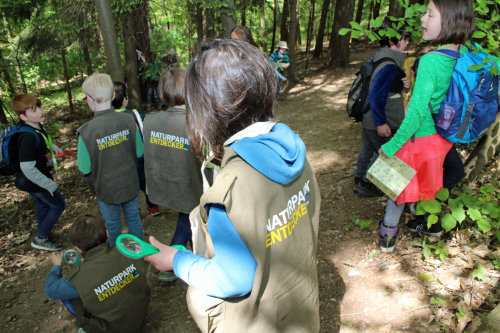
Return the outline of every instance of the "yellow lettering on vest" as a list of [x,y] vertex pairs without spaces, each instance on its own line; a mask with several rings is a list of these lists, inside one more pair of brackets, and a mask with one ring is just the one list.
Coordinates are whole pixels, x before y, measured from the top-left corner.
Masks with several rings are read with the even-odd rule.
[[276,231],[271,231],[271,235],[272,241],[273,244],[277,242],[275,241],[281,242],[282,240],[282,239],[281,235],[279,231],[281,228]]
[[270,233],[266,234],[266,248],[272,245],[272,242]]
[[302,216],[306,214],[308,214],[307,206],[306,203],[304,203],[300,205],[301,214]]

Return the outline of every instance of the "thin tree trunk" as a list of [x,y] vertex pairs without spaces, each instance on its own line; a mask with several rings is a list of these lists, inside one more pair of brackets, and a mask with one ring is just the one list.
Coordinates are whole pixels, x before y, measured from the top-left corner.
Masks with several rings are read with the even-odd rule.
[[18,55],[19,47],[16,51],[16,57],[15,57],[21,82],[23,90],[24,93],[28,93],[27,85],[26,84],[22,69],[22,64],[20,59]]
[[[356,14],[355,20],[357,23],[361,23],[362,16],[364,7],[364,0],[358,0]],[[398,0],[394,0],[397,2],[398,2]]]
[[91,75],[93,71],[92,68],[92,62],[86,36],[85,37],[85,33],[82,33],[80,39],[82,50],[83,55],[86,66],[86,69],[87,75]]
[[339,34],[340,29],[348,26],[353,17],[354,2],[351,0],[337,0],[335,11],[334,22],[331,37],[329,48],[329,59],[330,57],[329,66],[332,67],[343,67],[347,65],[349,61],[349,48],[350,34],[341,37]]
[[124,49],[126,68],[127,86],[127,91],[130,109],[140,109],[141,105],[141,93],[138,72],[138,68],[136,50],[136,43],[133,17],[136,9],[134,5],[130,12],[123,13],[122,22],[122,28],[124,45]]
[[[1,69],[1,74],[3,79],[7,84],[9,96],[11,98],[18,94],[16,92],[15,84],[13,81],[8,69],[7,66],[2,66]],[[0,62],[4,62],[5,61],[2,54],[2,50],[0,47]]]
[[209,1],[211,6],[207,6],[205,9],[205,28],[204,30],[206,34],[206,38],[209,39],[214,39],[216,34],[215,27],[215,20],[214,7],[213,9],[214,4],[213,1]]
[[260,44],[262,50],[266,50],[267,48],[267,38],[263,38],[267,35],[266,29],[265,18],[265,2],[262,2],[260,6],[260,23],[261,31],[259,35],[260,35],[260,39],[262,42],[261,46]]
[[245,0],[241,0],[241,25],[244,26],[246,25],[246,2]]
[[309,58],[312,35],[314,22],[315,6],[316,0],[311,0],[307,30],[306,45],[306,60],[305,69],[307,70],[309,66],[309,62],[310,60]]
[[136,15],[134,15],[134,24],[135,38],[137,46],[137,49],[141,51],[145,55],[147,59],[152,59],[152,54],[150,46],[149,30],[148,11],[148,0],[141,0],[141,2],[136,5],[137,7],[135,11]]
[[5,109],[4,105],[2,100],[0,100],[0,123],[4,124],[8,124],[8,120],[6,116]]
[[273,28],[271,46],[269,52],[270,53],[272,53],[274,50],[276,43],[276,38],[277,20],[277,16],[279,7],[278,0],[274,0],[273,15]]
[[111,78],[115,81],[124,82],[124,78],[122,70],[120,55],[118,49],[117,36],[114,27],[115,27],[110,2],[106,0],[96,0],[96,7],[99,15],[99,22],[101,29],[107,61],[108,70],[109,70]]
[[298,0],[289,0],[290,18],[289,28],[288,53],[290,60],[290,65],[288,71],[288,79],[291,84],[296,83],[297,79],[295,74],[296,68],[296,61],[295,63],[296,55],[296,43],[297,37],[296,39],[297,27],[297,6]]
[[373,17],[373,13],[374,1],[376,0],[370,0],[370,6],[369,10],[368,25],[369,29],[371,28],[371,24],[370,22]]
[[500,113],[498,113],[495,121],[484,136],[480,140],[471,154],[465,163],[465,179],[470,182],[476,180],[480,176],[484,169],[491,159],[500,153]]
[[289,6],[289,0],[284,0],[283,2],[283,6],[281,19],[280,36],[280,41],[287,41],[288,39],[288,26]]
[[380,11],[381,5],[383,1],[384,0],[376,0],[378,1],[374,4],[373,13],[373,18],[377,18],[380,14]]
[[330,0],[324,0],[323,3],[321,14],[320,22],[317,35],[315,48],[313,54],[313,58],[319,58],[322,52],[324,36],[326,21],[329,9],[330,4]]
[[66,58],[66,49],[62,47],[61,52],[61,56],[63,68],[63,72],[64,76],[68,99],[69,108],[71,113],[74,113],[74,107],[72,99],[72,94],[70,82],[70,78],[68,72]]
[[230,38],[230,35],[231,31],[236,25],[235,17],[234,0],[223,0],[224,6],[222,10],[221,20],[222,24],[222,34],[223,38]]
[[204,37],[203,16],[203,9],[200,3],[200,0],[195,0],[193,1],[194,5],[194,14],[197,32],[197,41],[200,46],[202,42]]

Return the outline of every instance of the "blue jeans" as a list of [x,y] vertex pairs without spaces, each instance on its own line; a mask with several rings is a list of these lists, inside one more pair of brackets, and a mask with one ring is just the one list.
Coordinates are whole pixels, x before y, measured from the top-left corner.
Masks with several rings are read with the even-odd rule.
[[153,88],[156,94],[158,105],[159,107],[163,107],[163,104],[160,98],[158,87],[159,86],[151,87],[153,86],[148,86],[147,89],[147,106],[151,108],[153,96]]
[[399,223],[400,218],[403,212],[405,206],[405,202],[399,205],[396,204],[396,202],[389,198],[387,202],[386,208],[386,212],[384,218],[384,224],[389,227],[397,227]]
[[181,245],[186,246],[189,241],[192,248],[192,234],[189,217],[189,214],[179,212],[176,228],[175,232],[170,245]]
[[139,199],[138,196],[128,202],[117,205],[105,203],[98,198],[97,200],[102,216],[103,216],[108,233],[108,239],[110,247],[114,245],[117,237],[121,234],[121,210],[123,210],[129,231],[129,233],[143,239],[143,227],[139,210]]
[[382,145],[389,141],[390,138],[383,137],[379,136],[376,130],[370,130],[363,128],[362,131],[362,146],[358,154],[357,165],[354,175],[356,179],[357,178],[366,180],[366,173],[369,168],[375,159],[378,155],[378,151]]
[[29,193],[36,205],[35,214],[38,228],[37,237],[40,239],[47,239],[50,234],[53,227],[66,207],[65,200],[59,190],[55,190],[52,196],[48,191],[38,192],[31,192]]

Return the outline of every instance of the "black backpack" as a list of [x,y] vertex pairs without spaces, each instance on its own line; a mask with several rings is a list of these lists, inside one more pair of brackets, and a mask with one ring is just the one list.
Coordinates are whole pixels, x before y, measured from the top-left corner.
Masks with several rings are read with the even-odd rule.
[[393,58],[385,57],[376,61],[372,58],[365,62],[356,74],[356,78],[353,83],[349,91],[346,109],[349,116],[353,118],[357,122],[361,121],[364,113],[368,112],[370,110],[369,99],[368,97],[372,80],[372,75],[375,70],[381,63],[389,61],[394,62]]

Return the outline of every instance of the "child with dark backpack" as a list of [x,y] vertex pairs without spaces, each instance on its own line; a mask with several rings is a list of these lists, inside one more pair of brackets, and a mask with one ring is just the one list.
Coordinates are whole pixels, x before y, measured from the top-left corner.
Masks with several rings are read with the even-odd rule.
[[[452,74],[455,64],[455,60],[439,53],[430,52],[421,58],[414,90],[405,118],[397,132],[389,142],[383,145],[379,151],[380,156],[387,158],[396,156],[416,170],[416,175],[395,201],[388,199],[385,216],[380,225],[380,247],[383,252],[393,252],[396,243],[399,221],[406,203],[435,198],[435,193],[443,186],[443,163],[447,154],[453,145],[437,133],[431,110],[438,110],[449,88]],[[470,39],[475,28],[474,10],[470,0],[431,0],[428,5],[426,13],[422,18],[422,36],[424,40],[433,41],[440,45],[438,49],[462,50],[463,44]]]
[[[114,97],[112,101],[112,106],[115,108],[115,112],[124,112],[132,116],[140,132],[141,140],[143,139],[143,129],[144,115],[135,109],[127,109],[128,101],[127,91],[127,87],[124,83],[120,82],[113,82],[114,86]],[[145,199],[147,206],[147,210],[151,216],[155,216],[160,215],[159,206],[151,202],[146,192],[146,186],[144,168],[144,157],[140,157],[137,161],[138,165],[137,169],[138,173],[140,190],[145,193]]]
[[122,255],[115,247],[108,247],[106,228],[101,218],[89,215],[84,215],[78,217],[69,230],[70,238],[75,249],[83,259],[80,264],[74,266],[67,278],[62,276],[62,256],[58,253],[52,253],[50,260],[53,265],[46,279],[46,296],[50,299],[61,300],[70,314],[76,317],[76,325],[81,328],[78,332],[96,333],[101,332],[139,332],[143,325],[149,302],[149,290],[146,279],[147,270],[144,262],[140,260],[134,260]]
[[37,249],[49,251],[58,251],[62,246],[50,239],[52,229],[66,207],[64,199],[51,175],[52,168],[56,168],[55,159],[55,153],[60,152],[59,148],[54,144],[42,124],[45,119],[45,112],[39,99],[33,95],[22,94],[15,97],[12,101],[13,108],[20,118],[19,126],[27,130],[17,134],[17,156],[12,156],[17,160],[11,162],[19,167],[15,181],[15,186],[22,191],[28,192],[35,203],[35,213],[38,229],[37,234],[30,246]]
[[384,37],[380,41],[380,49],[372,59],[377,64],[372,73],[369,92],[369,111],[364,113],[362,119],[362,146],[358,154],[357,165],[354,175],[353,191],[360,197],[372,197],[384,195],[378,189],[365,178],[368,169],[374,156],[383,144],[389,140],[399,127],[404,117],[404,106],[402,92],[403,88],[408,88],[409,82],[403,70],[403,65],[406,55],[404,51],[408,44],[408,40],[403,35],[401,39]]

